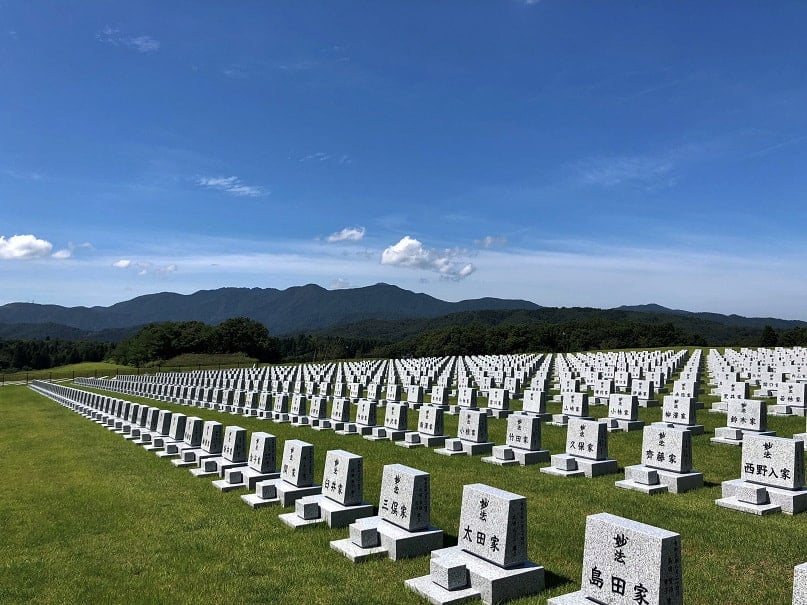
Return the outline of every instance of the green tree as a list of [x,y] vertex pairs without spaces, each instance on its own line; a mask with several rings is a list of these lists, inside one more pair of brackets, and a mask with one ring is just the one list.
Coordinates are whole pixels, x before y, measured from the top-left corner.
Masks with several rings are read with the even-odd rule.
[[774,347],[778,345],[779,338],[777,332],[769,325],[765,325],[760,336],[760,346],[765,347]]

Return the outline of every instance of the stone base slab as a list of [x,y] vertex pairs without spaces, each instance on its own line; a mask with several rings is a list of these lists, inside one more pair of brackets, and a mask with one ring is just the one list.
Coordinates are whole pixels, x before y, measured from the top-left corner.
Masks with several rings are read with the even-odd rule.
[[432,603],[443,605],[447,603],[461,603],[471,599],[479,598],[488,605],[538,593],[544,589],[544,568],[529,561],[507,570],[463,551],[458,546],[432,551],[432,558],[444,559],[452,565],[457,564],[466,565],[470,580],[470,588],[447,590],[434,582],[431,575],[424,576],[404,581],[407,587]]
[[272,505],[279,504],[283,507],[288,507],[294,504],[296,500],[307,496],[316,495],[321,492],[321,486],[297,487],[279,479],[272,479],[277,490],[277,494],[275,498],[264,499],[256,493],[242,495],[240,498],[254,509]]
[[409,532],[374,515],[355,522],[365,528],[375,528],[378,533],[380,541],[380,545],[367,548],[363,548],[353,542],[350,538],[331,542],[331,548],[343,554],[355,563],[375,557],[386,556],[393,560],[419,557],[443,546],[443,531],[431,526],[425,530]]
[[[780,511],[786,514],[797,514],[807,511],[807,489],[795,490],[789,490],[756,484],[739,479],[722,482],[722,498],[715,500],[716,504],[723,507],[761,515]],[[737,496],[745,491],[748,486],[764,487],[768,496],[768,503],[762,504],[754,504],[739,500]]]
[[[306,504],[316,503],[319,507],[320,516],[312,519],[304,519],[295,512],[277,515],[285,524],[295,529],[306,526],[320,523],[324,523],[333,528],[347,527],[358,519],[371,516],[373,512],[373,506],[367,503],[350,506],[340,504],[322,495],[318,494],[299,499]],[[300,502],[295,502],[296,507]]]

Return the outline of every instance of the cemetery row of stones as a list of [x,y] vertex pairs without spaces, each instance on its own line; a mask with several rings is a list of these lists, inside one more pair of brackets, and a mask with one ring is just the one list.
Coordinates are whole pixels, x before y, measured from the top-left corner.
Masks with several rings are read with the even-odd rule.
[[[459,530],[460,544],[454,549],[440,549],[443,535],[424,520],[423,510],[428,511],[428,475],[400,465],[385,466],[377,517],[370,517],[373,508],[361,501],[361,458],[340,450],[327,453],[322,486],[313,486],[313,467],[303,473],[301,459],[313,460],[313,455],[302,452],[310,444],[288,439],[280,476],[256,479],[256,492],[243,498],[254,505],[280,501],[287,506],[295,502],[295,512],[280,517],[294,527],[323,521],[333,526],[350,525],[350,538],[332,543],[333,547],[356,561],[383,552],[394,558],[432,552],[430,575],[407,581],[407,586],[438,604],[479,597],[489,603],[541,590],[544,570],[526,560],[526,511],[522,497],[482,485],[471,485],[464,488]],[[604,514],[590,517],[586,527],[586,545],[581,592],[553,599],[549,603],[606,602],[682,602],[679,535]],[[254,466],[261,458],[256,435],[268,443],[269,434],[254,433],[246,465],[222,468],[234,463],[235,451],[246,457],[246,432],[237,426],[224,430],[219,423],[208,422],[202,431],[201,453],[196,453],[194,474],[213,473],[225,476],[217,481],[222,489],[244,479],[244,473],[259,472]],[[798,500],[803,496],[803,451],[801,442],[790,440],[784,445],[768,435],[758,435],[764,439],[750,456],[780,471],[795,488],[772,485],[766,477],[752,476],[736,487],[734,499],[745,504],[755,497],[757,506],[770,490],[783,490]],[[61,402],[111,426],[111,419],[126,417],[120,401],[78,390],[72,399],[67,397]],[[685,428],[659,425],[651,440],[658,449],[668,440],[677,442],[665,456],[691,460],[691,432]],[[149,407],[146,412],[129,412],[130,436],[135,430],[164,440],[167,411]],[[670,471],[655,464],[639,465],[625,481],[645,491],[659,480],[651,475]],[[567,452],[560,462],[577,458],[588,461],[584,452],[598,449],[600,440],[607,436],[608,422],[597,422],[595,441],[578,441],[573,450],[582,444],[583,454]],[[396,500],[405,473],[427,477],[419,500],[411,494],[404,500]],[[568,418],[570,435],[584,436],[590,421]],[[540,427],[540,418],[521,413],[510,416],[507,423],[519,420]],[[795,574],[794,603],[803,594],[801,565]],[[416,530],[401,526],[407,516],[426,524]],[[37,384],[36,389],[53,394],[68,387]],[[216,441],[217,424],[221,455],[214,456],[210,445]],[[481,419],[487,415],[469,408],[462,413]],[[443,411],[433,406],[422,406],[421,413]],[[154,423],[154,416],[162,417],[162,431]],[[743,466],[749,466],[743,446]],[[205,464],[205,455],[218,460]],[[184,452],[175,464],[186,462]],[[186,450],[195,444],[183,440]],[[678,477],[686,485],[689,477]],[[201,419],[193,421],[201,428]],[[506,454],[498,460],[511,459]]]
[[[553,398],[561,403],[561,414],[550,415],[545,412],[552,356],[509,356],[478,358],[453,358],[297,366],[241,371],[240,378],[225,378],[221,372],[106,379],[78,379],[78,384],[228,412],[302,425],[307,424],[318,430],[334,429],[341,434],[359,433],[373,440],[389,439],[407,447],[439,447],[438,453],[449,455],[491,454],[482,460],[500,465],[549,462],[549,452],[541,448],[541,424],[544,419],[569,430],[565,453],[552,456],[552,466],[541,471],[564,476],[593,476],[617,472],[617,461],[608,457],[607,432],[644,430],[645,464],[628,467],[620,487],[656,493],[666,491],[677,493],[701,487],[704,477],[692,469],[691,437],[703,434],[704,426],[696,423],[696,409],[704,405],[698,402],[700,350],[687,359],[686,352],[642,352],[557,356],[554,365],[554,383],[561,393]],[[711,411],[728,411],[727,426],[718,428],[712,442],[741,445],[745,436],[775,436],[767,427],[767,406],[764,401],[736,398],[744,386],[746,397],[750,382],[728,381],[724,372],[711,372],[720,398]],[[519,377],[510,385],[522,401],[520,414],[511,409],[510,388],[487,386],[488,408],[477,408],[477,390],[473,387],[458,387],[455,405],[447,405],[446,386],[434,386],[429,404],[420,410],[416,431],[408,431],[408,410],[423,407],[423,385],[435,377],[443,384],[468,378],[456,368],[477,368],[478,381],[485,386],[510,374],[526,373],[531,388],[518,390]],[[407,400],[398,402],[400,387],[396,382],[386,387],[388,399],[374,400],[380,383],[370,383],[365,394],[363,382],[335,382],[337,394],[348,383],[352,397],[321,394],[329,392],[332,382],[305,381],[301,378],[370,378],[386,368],[409,384]],[[658,369],[659,390],[666,390],[666,381],[676,373],[671,395],[664,395],[662,421],[647,427],[638,416],[639,407],[659,405],[654,398],[654,380],[631,379],[649,367]],[[757,374],[757,381],[789,402],[783,413],[803,415],[806,382],[772,382],[770,376]],[[488,416],[508,419],[506,444],[497,446],[488,440]],[[779,372],[782,380],[800,372],[795,365],[802,351],[790,351],[768,360],[768,365],[790,363],[789,372]],[[443,432],[443,413],[461,413],[457,437],[449,440]],[[589,404],[608,404],[608,415],[596,421],[589,413]],[[232,380],[234,387],[262,386],[264,378],[270,390],[257,392],[227,388]],[[784,512],[800,512],[802,504],[785,502]],[[377,425],[377,409],[387,407],[382,427]],[[187,382],[219,385],[226,388],[188,386]],[[351,404],[357,404],[356,422],[351,422]],[[733,485],[726,485],[726,497],[733,496]],[[778,475],[781,470],[766,468],[765,472]],[[594,393],[580,390],[588,383]],[[689,432],[679,437],[674,428]],[[709,360],[720,355],[711,350]],[[781,505],[774,501],[769,510]],[[804,440],[801,432],[793,438]]]

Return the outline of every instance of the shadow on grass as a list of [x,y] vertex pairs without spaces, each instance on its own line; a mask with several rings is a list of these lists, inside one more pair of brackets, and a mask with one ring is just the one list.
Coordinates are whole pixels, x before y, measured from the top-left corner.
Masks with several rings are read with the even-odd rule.
[[458,545],[458,535],[448,533],[444,531],[443,548],[453,547]]
[[545,590],[551,590],[557,587],[571,583],[574,583],[574,580],[568,577],[553,572],[545,568],[544,570]]

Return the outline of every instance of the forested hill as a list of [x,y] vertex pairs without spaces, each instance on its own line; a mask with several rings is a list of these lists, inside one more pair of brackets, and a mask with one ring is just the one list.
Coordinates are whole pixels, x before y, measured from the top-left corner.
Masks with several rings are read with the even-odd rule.
[[[411,338],[428,331],[440,330],[454,326],[464,326],[475,324],[490,327],[499,327],[540,324],[559,325],[574,322],[629,322],[646,325],[657,325],[668,324],[690,336],[689,340],[711,346],[743,344],[753,342],[757,338],[765,324],[757,326],[742,322],[731,324],[726,321],[730,316],[722,316],[723,322],[703,319],[694,315],[684,315],[660,312],[641,312],[622,309],[606,310],[580,307],[564,308],[543,308],[531,310],[489,310],[454,313],[440,317],[404,321],[398,320],[370,320],[337,326],[312,332],[316,335],[358,339],[372,338],[392,343]],[[807,323],[789,320],[782,328],[805,327]]]
[[274,336],[320,329],[340,324],[378,318],[391,319],[431,318],[457,312],[491,309],[535,309],[540,307],[531,301],[487,298],[449,302],[387,284],[381,284],[360,288],[330,290],[311,284],[284,290],[255,288],[225,288],[199,291],[189,295],[162,293],[142,296],[107,307],[67,307],[29,303],[14,303],[0,306],[0,324],[47,324],[65,326],[88,332],[126,328],[164,321],[200,321],[209,325],[216,325],[235,317],[246,317],[264,324]]

